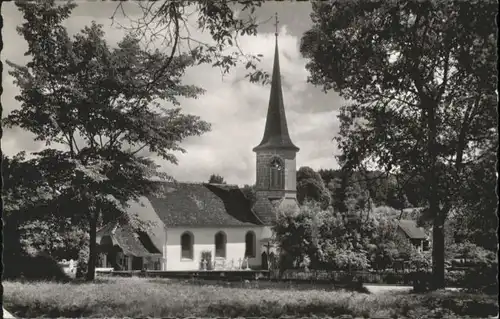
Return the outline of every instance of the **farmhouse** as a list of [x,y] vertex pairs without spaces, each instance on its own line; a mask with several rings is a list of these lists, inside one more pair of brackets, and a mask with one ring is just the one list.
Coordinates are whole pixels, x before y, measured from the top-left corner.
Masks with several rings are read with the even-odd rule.
[[198,270],[211,267],[215,269],[235,269],[244,268],[267,269],[274,250],[271,240],[272,234],[270,226],[280,210],[298,210],[296,196],[296,155],[299,150],[292,142],[289,135],[285,113],[280,72],[277,33],[269,104],[263,139],[253,150],[256,154],[256,200],[252,204],[237,186],[214,184],[176,183],[163,183],[160,195],[141,198],[139,202],[130,203],[129,214],[135,214],[144,220],[153,222],[153,226],[147,232],[140,232],[129,226],[111,222],[97,232],[97,244],[101,252],[98,266],[126,270],[147,269],[180,271],[185,270]]

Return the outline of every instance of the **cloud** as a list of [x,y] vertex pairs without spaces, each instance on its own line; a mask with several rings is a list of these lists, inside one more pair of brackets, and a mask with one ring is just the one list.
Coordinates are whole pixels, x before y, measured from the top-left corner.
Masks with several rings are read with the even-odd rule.
[[[183,82],[203,87],[207,92],[197,99],[180,99],[183,112],[196,115],[212,124],[212,131],[199,137],[190,137],[181,144],[187,150],[187,154],[177,154],[180,164],[174,165],[154,157],[164,170],[180,181],[206,181],[212,173],[221,174],[230,184],[253,184],[255,180],[255,155],[252,150],[262,139],[267,111],[270,87],[251,83],[245,77],[247,70],[241,65],[231,70],[229,74],[222,76],[219,70],[208,65],[202,65],[188,69]],[[307,83],[308,72],[305,68],[306,61],[300,56],[299,47],[300,37],[308,26],[298,16],[308,18],[308,12],[294,13],[293,4],[279,6],[271,5],[280,12],[279,48],[284,98],[289,130],[293,142],[301,149],[297,158],[297,166],[308,166],[316,168],[337,168],[334,156],[338,149],[332,139],[338,132],[338,111],[344,102],[339,96],[333,93],[326,94]],[[113,3],[87,3],[78,7],[66,24],[69,33],[73,35],[93,20],[104,25],[107,40],[114,45],[123,37],[126,31],[111,27],[110,17],[115,8]],[[15,31],[15,26],[22,23],[21,16],[10,2],[3,5],[5,22],[3,32],[4,38],[14,39],[5,44],[2,60],[9,59],[21,64],[28,60],[21,55],[28,49],[26,43]],[[275,38],[273,28],[269,25],[262,27],[257,36],[241,37],[240,45],[245,53],[264,55],[259,66],[268,72],[272,71]],[[21,150],[34,151],[44,147],[43,143],[33,142],[31,134],[17,129],[5,130],[2,145],[4,153],[11,155]],[[2,100],[5,112],[3,116],[20,105],[13,97],[20,91],[13,85],[11,76],[5,76]],[[133,18],[141,14],[137,7],[128,6],[126,13]],[[271,16],[265,9],[268,3],[258,10],[262,16],[261,21]],[[194,35],[205,42],[211,40],[209,35],[198,32]],[[310,6],[296,6],[310,11]],[[126,23],[127,19],[122,17],[122,22]]]

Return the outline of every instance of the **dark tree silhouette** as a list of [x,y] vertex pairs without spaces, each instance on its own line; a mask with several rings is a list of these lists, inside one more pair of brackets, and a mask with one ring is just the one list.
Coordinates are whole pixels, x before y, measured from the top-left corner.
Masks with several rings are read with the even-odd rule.
[[404,2],[330,1],[313,3],[313,26],[302,38],[301,51],[308,60],[307,67],[311,73],[310,81],[326,90],[337,90],[343,98],[354,102],[340,110],[341,133],[337,139],[342,155],[343,166],[362,168],[368,162],[377,164],[380,169],[392,173],[399,173],[407,179],[402,185],[418,177],[427,191],[423,193],[426,215],[433,223],[433,288],[444,288],[444,225],[447,215],[460,202],[462,185],[469,179],[469,166],[495,151],[497,144],[496,86],[497,82],[495,18],[497,14],[497,5],[495,1],[440,2],[418,1]]
[[212,174],[209,178],[208,184],[209,183],[220,184],[226,184],[225,180],[224,179],[221,175],[216,174]]
[[[21,104],[20,109],[13,110],[2,122],[8,127],[16,126],[34,133],[36,140],[45,141],[47,146],[57,143],[66,146],[64,150],[49,147],[35,154],[32,162],[53,197],[52,205],[56,206],[62,203],[71,203],[71,209],[66,210],[90,235],[87,280],[93,280],[95,275],[96,253],[96,229],[99,221],[119,217],[133,223],[140,220],[125,214],[126,202],[156,191],[158,184],[152,179],[170,180],[169,176],[157,170],[158,166],[144,152],[149,151],[170,162],[178,162],[172,151],[186,151],[179,145],[184,138],[202,134],[210,129],[209,124],[194,116],[181,114],[178,97],[196,98],[204,91],[196,86],[182,84],[181,80],[186,68],[193,65],[194,61],[190,55],[182,54],[174,57],[160,79],[156,77],[163,63],[168,57],[158,51],[148,52],[141,49],[138,38],[127,36],[118,43],[118,48],[111,49],[106,42],[101,26],[93,23],[71,38],[62,23],[67,19],[76,5],[72,3],[57,4],[53,0],[41,2],[17,1],[16,5],[22,13],[25,21],[17,30],[27,42],[30,61],[24,66],[7,61],[20,92],[16,98]],[[170,102],[175,108],[166,108],[157,103],[158,99]],[[59,208],[53,212],[64,212]]]

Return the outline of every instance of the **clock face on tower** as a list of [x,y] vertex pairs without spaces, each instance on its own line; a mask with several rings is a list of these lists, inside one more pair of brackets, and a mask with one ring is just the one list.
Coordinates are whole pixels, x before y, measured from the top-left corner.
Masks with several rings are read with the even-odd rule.
[[273,158],[273,160],[271,162],[271,167],[279,171],[284,169],[283,168],[282,161],[278,158]]
[[275,157],[271,160],[270,165],[270,189],[284,189],[284,164],[282,160],[278,157]]

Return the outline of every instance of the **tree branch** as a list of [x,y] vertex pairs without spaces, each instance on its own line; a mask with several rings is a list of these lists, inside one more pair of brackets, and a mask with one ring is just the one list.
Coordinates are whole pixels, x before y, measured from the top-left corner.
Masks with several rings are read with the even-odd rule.
[[[149,91],[151,87],[158,79],[158,78],[162,77],[170,65],[172,61],[176,51],[179,39],[180,28],[179,27],[179,21],[180,17],[178,11],[179,2],[174,1],[169,4],[168,10],[169,9],[170,14],[172,14],[174,18],[173,19],[175,28],[174,35],[174,44],[173,42],[171,53],[167,60],[160,69],[156,70],[156,71],[153,75],[153,77],[147,85],[146,88],[146,92],[150,92]],[[163,3],[162,8],[164,4]]]
[[136,154],[142,150],[149,145],[147,143],[143,145],[143,146],[132,152],[131,151],[131,155],[135,155]]

